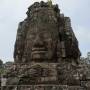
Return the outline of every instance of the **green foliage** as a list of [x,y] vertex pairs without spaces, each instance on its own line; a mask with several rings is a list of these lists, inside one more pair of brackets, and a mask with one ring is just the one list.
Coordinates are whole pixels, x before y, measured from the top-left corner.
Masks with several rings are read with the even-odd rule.
[[48,0],[48,4],[51,8],[52,4],[52,0]]
[[2,68],[0,68],[0,75],[4,73],[4,69]]

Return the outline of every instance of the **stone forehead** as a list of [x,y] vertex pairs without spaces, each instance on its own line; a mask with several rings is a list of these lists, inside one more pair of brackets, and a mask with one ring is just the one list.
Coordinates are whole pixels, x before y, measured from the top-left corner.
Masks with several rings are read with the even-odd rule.
[[50,35],[50,33],[52,37],[53,35],[53,38],[57,36],[57,38],[59,34],[57,25],[55,24],[49,24],[45,23],[41,22],[43,23],[37,23],[29,26],[29,33],[28,34],[32,33],[30,34],[34,33],[38,33],[36,34],[41,33],[46,33]]

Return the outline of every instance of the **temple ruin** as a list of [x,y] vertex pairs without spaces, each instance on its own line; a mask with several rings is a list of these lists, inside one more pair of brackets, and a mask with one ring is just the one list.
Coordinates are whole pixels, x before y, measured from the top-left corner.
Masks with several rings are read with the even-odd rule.
[[89,79],[86,78],[86,73],[85,71],[84,73],[79,64],[81,53],[78,46],[78,41],[75,35],[71,26],[71,21],[69,17],[63,16],[65,15],[61,13],[59,7],[58,9],[58,5],[52,5],[54,4],[49,5],[48,2],[44,2],[43,1],[39,2],[36,2],[28,8],[27,15],[26,19],[24,21],[20,22],[18,27],[15,45],[14,48],[14,63],[12,67],[8,70],[6,75],[5,76],[7,79],[6,85],[2,86],[2,90],[90,90],[90,86],[88,84],[90,84]]

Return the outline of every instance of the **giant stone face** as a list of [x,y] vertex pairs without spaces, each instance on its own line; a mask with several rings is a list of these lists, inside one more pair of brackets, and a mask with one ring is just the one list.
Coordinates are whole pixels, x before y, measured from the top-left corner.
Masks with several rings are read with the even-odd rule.
[[57,44],[59,36],[58,35],[58,31],[57,24],[53,23],[43,23],[42,21],[42,23],[31,25],[30,26],[27,34],[26,41],[25,49],[25,53],[27,53],[27,57],[29,57],[28,61],[29,60],[33,60],[42,62],[43,61],[47,61],[48,59],[48,61],[56,59],[56,56]]
[[[52,62],[57,60],[57,46],[59,39],[59,29],[57,17],[57,13],[55,12],[53,8],[44,7],[40,8],[42,7],[36,7],[29,11],[28,9],[28,14],[29,14],[27,18],[20,27],[21,27],[19,31],[20,33],[21,34],[17,36],[19,37],[20,35],[20,39],[17,39],[16,44],[15,52],[14,57],[17,62],[21,60],[23,61],[21,62],[37,61],[41,62],[46,61],[44,62],[49,62],[53,61]],[[26,25],[26,29],[25,27]]]

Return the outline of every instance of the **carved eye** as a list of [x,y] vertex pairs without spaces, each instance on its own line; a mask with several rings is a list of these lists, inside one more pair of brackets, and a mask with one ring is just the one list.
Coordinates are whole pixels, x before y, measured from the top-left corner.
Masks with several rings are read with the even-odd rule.
[[47,33],[44,33],[43,35],[44,39],[50,39],[51,37],[51,35]]
[[35,38],[35,34],[30,34],[29,37],[29,39],[34,39]]

